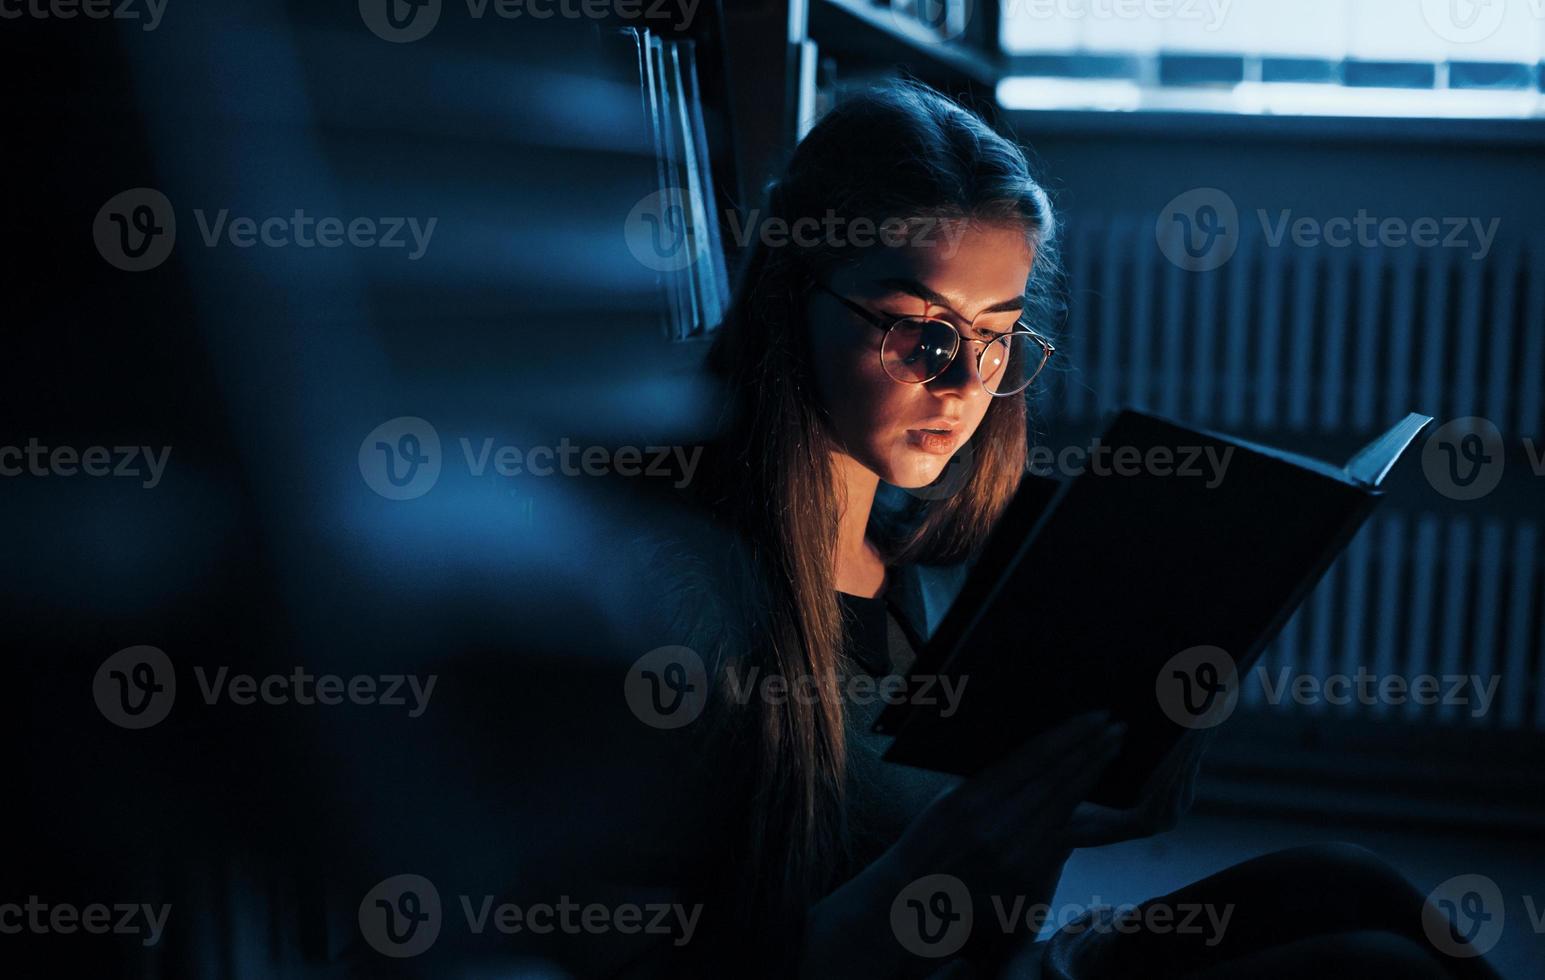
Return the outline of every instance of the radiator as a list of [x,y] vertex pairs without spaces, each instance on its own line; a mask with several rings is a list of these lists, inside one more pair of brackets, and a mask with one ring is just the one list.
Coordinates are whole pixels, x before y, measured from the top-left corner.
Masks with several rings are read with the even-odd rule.
[[1122,403],[1143,407],[1199,425],[1228,429],[1329,431],[1371,435],[1412,409],[1443,418],[1483,415],[1514,440],[1542,434],[1542,383],[1545,368],[1545,247],[1498,241],[1483,261],[1451,248],[1268,247],[1262,235],[1242,235],[1232,259],[1213,272],[1188,272],[1169,262],[1155,246],[1153,218],[1083,221],[1070,226],[1064,244],[1070,304],[1067,334],[1079,369],[1069,377],[1061,409],[1071,421],[1089,417]]
[[[1445,419],[1474,415],[1490,419],[1505,436],[1513,491],[1457,505],[1434,494],[1392,493],[1242,682],[1240,710],[1545,732],[1545,574],[1539,537],[1545,479],[1529,472],[1522,440],[1541,446],[1545,340],[1545,248],[1537,242],[1498,242],[1483,260],[1455,248],[1270,247],[1263,236],[1242,234],[1234,256],[1212,272],[1189,272],[1168,261],[1156,245],[1153,217],[1071,220],[1063,243],[1070,311],[1063,335],[1067,369],[1039,398],[1044,416],[1079,427],[1124,404],[1145,408],[1191,424],[1296,445],[1318,441],[1353,447],[1413,409]],[[1335,675],[1356,676],[1439,679],[1439,704],[1355,695],[1336,705],[1319,695],[1297,698],[1277,687],[1303,674],[1319,686]],[[1485,711],[1474,679],[1454,693],[1454,680],[1462,676],[1496,684]]]

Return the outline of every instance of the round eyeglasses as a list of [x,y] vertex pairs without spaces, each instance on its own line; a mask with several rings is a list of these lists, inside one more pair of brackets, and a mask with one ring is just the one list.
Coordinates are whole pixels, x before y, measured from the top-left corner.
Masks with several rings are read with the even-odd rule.
[[985,390],[994,397],[1007,397],[1021,393],[1034,381],[1056,350],[1048,338],[1024,327],[982,338],[963,338],[958,328],[947,320],[924,316],[886,316],[867,309],[818,282],[818,286],[867,323],[885,332],[880,351],[881,365],[891,378],[901,383],[920,384],[935,380],[948,370],[966,341],[982,345],[977,357],[977,374]]

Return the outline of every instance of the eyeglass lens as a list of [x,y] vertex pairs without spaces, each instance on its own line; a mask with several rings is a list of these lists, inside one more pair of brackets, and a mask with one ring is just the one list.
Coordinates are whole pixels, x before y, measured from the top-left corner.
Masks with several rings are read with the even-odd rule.
[[[898,320],[886,336],[881,353],[882,366],[891,377],[906,383],[921,383],[937,377],[947,369],[957,344],[958,333],[945,321],[918,318]],[[979,371],[984,387],[992,394],[1014,394],[1028,386],[1044,364],[1047,355],[1044,347],[1026,332],[1014,332],[995,339],[982,348]],[[978,346],[974,343],[966,345],[973,357]]]

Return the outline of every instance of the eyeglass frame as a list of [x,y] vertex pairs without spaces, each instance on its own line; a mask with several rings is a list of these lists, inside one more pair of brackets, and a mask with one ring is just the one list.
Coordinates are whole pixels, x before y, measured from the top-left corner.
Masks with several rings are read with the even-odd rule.
[[[884,341],[880,353],[882,369],[893,381],[906,384],[926,384],[946,374],[959,356],[963,342],[974,341],[983,344],[976,361],[978,382],[991,397],[1011,397],[1024,393],[1041,373],[1056,352],[1056,348],[1047,337],[1027,327],[1001,332],[989,340],[965,337],[955,324],[941,317],[907,314],[882,314],[871,310],[838,293],[825,283],[816,279],[815,285],[834,298],[866,323],[884,332],[887,336],[902,320],[929,320],[944,324],[950,329],[955,339],[954,348],[940,370],[932,375],[919,381],[909,381],[897,378],[884,368],[883,355]],[[1037,369],[1018,390],[1005,393],[992,392],[981,377],[981,359],[989,345],[1004,337],[1009,337],[1016,334],[1026,334],[1043,349],[1044,357]],[[1016,321],[1016,327],[1024,323],[1022,318]]]

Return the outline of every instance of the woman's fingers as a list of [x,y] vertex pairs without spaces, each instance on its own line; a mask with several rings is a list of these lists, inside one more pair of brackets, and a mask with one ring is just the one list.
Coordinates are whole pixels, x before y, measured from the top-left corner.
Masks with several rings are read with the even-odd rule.
[[1066,846],[1074,848],[1097,846],[1135,837],[1133,823],[1134,811],[1117,809],[1097,804],[1082,802],[1076,804],[1068,822],[1063,839]]
[[989,803],[980,797],[973,802],[983,838],[1011,842],[1061,831],[1073,809],[1084,797],[1114,756],[1120,739],[1107,728],[1094,730],[1084,741],[1066,746],[1062,754],[1041,771],[1015,785],[1012,791],[997,796]]
[[980,793],[986,799],[1001,799],[1018,791],[1022,786],[1063,761],[1071,753],[1092,751],[1096,739],[1107,724],[1108,712],[1096,712],[1075,717],[1041,735],[1032,738],[1004,758],[984,769],[965,784],[973,794]]
[[1037,786],[1027,787],[1006,809],[1018,822],[1018,833],[1021,840],[1032,837],[1053,840],[1058,848],[1067,849],[1077,846],[1078,831],[1070,826],[1072,815],[1120,752],[1122,734],[1112,731],[1100,735],[1088,753],[1070,754],[1052,778]]
[[1096,783],[1119,753],[1125,726],[1109,726],[1097,731],[1087,742],[1069,748],[1044,778],[1021,786],[1018,792],[1010,797],[1005,808],[1009,812],[1028,813],[1044,826],[1062,826],[1078,803],[1082,802]]

